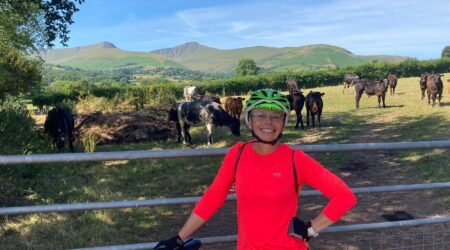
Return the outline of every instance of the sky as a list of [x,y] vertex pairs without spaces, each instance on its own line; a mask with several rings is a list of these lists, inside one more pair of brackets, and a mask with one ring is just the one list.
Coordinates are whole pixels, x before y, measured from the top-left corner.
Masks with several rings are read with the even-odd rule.
[[450,0],[266,0],[262,1],[252,0],[129,0],[86,0],[79,8],[73,19],[75,23],[70,26],[71,33],[68,47],[73,47],[89,45],[104,41],[110,42],[119,48],[130,51],[147,51],[178,46],[187,42],[195,42],[218,49],[231,49],[256,46],[283,47],[296,47],[314,44],[327,44],[342,47],[358,55],[393,55],[413,57],[419,59],[431,59],[440,58],[443,47],[450,45]]

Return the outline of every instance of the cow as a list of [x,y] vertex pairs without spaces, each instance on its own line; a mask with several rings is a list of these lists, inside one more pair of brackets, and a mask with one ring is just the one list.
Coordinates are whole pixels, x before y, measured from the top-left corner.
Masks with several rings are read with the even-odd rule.
[[422,93],[421,100],[423,100],[425,96],[425,90],[427,89],[426,85],[427,79],[427,75],[428,77],[429,73],[425,72],[423,74],[422,72],[420,79],[420,83],[419,81],[420,85],[421,93]]
[[343,93],[344,95],[346,87],[347,88],[349,88],[355,84],[355,82],[359,80],[359,76],[355,74],[345,74],[344,76],[343,85],[344,83]]
[[450,95],[450,79],[447,79],[447,82],[448,86],[447,84],[448,88],[447,86],[448,92],[449,97]]
[[178,110],[175,108],[170,108],[168,112],[168,121],[172,121],[175,122],[177,131],[177,137],[179,144],[181,141],[181,129],[178,117]]
[[218,103],[219,104],[221,104],[220,98],[216,96],[199,95],[195,96],[194,96],[193,100],[199,100],[197,99],[205,100]]
[[427,91],[428,104],[430,104],[430,99],[432,99],[432,107],[433,105],[434,107],[436,98],[438,98],[440,104],[443,89],[443,85],[440,74],[429,74],[427,77],[426,83]]
[[297,91],[291,94],[285,96],[288,100],[290,104],[290,108],[291,110],[295,110],[296,116],[296,122],[295,129],[298,129],[299,122],[301,124],[301,128],[302,130],[304,129],[304,125],[301,112],[304,106],[305,102],[305,97],[301,91]]
[[295,93],[299,92],[299,88],[297,84],[297,80],[295,79],[290,79],[287,81],[288,91],[290,95]]
[[390,94],[393,95],[395,94],[395,87],[396,89],[398,79],[396,75],[390,74],[387,79],[388,81],[388,85],[390,89]]
[[195,86],[185,86],[184,89],[183,94],[185,98],[186,101],[191,101],[195,98],[199,96],[199,91],[197,87]]
[[355,92],[356,108],[359,108],[359,104],[361,97],[364,92],[369,96],[376,95],[378,98],[378,108],[380,108],[380,103],[382,99],[383,105],[383,107],[386,108],[385,103],[385,96],[388,89],[388,81],[389,80],[385,79],[382,81],[378,81],[360,80],[356,81],[355,86],[354,85]]
[[321,126],[321,115],[323,108],[323,102],[322,97],[325,93],[318,92],[314,92],[310,91],[307,95],[305,99],[305,103],[307,112],[307,126],[309,126],[309,115],[311,115],[312,125],[313,128],[315,128],[315,115],[317,114],[318,127],[320,128]]
[[207,131],[207,137],[208,145],[212,145],[212,136],[213,128],[217,126],[227,126],[235,136],[240,136],[240,120],[230,116],[218,103],[199,99],[188,102],[183,102],[178,105],[178,116],[184,144],[192,144],[189,128],[192,126],[206,125]]
[[53,140],[53,144],[57,149],[59,154],[63,151],[66,138],[68,141],[70,152],[74,152],[73,146],[74,136],[73,138],[74,124],[74,119],[73,115],[69,109],[62,107],[56,107],[49,111],[44,124],[44,130]]
[[239,119],[243,109],[243,102],[245,99],[246,98],[238,97],[227,97],[227,98],[225,101],[225,105],[224,107],[226,112],[232,116],[233,117]]

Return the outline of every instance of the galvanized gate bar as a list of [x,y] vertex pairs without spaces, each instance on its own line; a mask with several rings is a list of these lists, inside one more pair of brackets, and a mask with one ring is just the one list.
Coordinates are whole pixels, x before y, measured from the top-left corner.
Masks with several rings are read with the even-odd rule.
[[[429,218],[399,221],[393,222],[385,222],[371,223],[359,224],[340,226],[335,226],[327,228],[320,232],[321,234],[326,233],[346,232],[388,228],[399,227],[413,226],[429,224],[442,223],[450,222],[450,217],[433,217]],[[71,249],[74,250],[127,250],[148,249],[152,249],[158,242],[152,242],[150,243],[146,243],[123,245],[108,246],[100,247],[85,248]],[[228,236],[220,236],[203,238],[199,238],[203,244],[207,244],[227,242],[232,242],[237,240],[237,235],[230,235]]]
[[[98,202],[67,204],[41,205],[32,206],[10,207],[0,208],[0,215],[24,214],[31,213],[40,213],[59,212],[76,211],[100,209],[122,208],[152,206],[170,205],[191,203],[195,203],[201,198],[197,196],[198,197],[188,197],[174,198],[156,199],[144,200],[122,201]],[[450,188],[450,182],[444,182],[442,183],[435,183],[417,184],[405,185],[383,186],[352,188],[352,191],[357,194],[362,193],[371,193],[395,191],[418,190],[440,188]],[[315,190],[307,190],[301,192],[301,196],[314,196],[321,195],[319,191]],[[235,200],[236,196],[233,194],[227,196],[227,200]]]
[[[229,148],[213,148],[209,149],[186,149],[164,150],[131,151],[109,152],[79,153],[47,154],[23,155],[4,155],[0,156],[0,165],[32,163],[73,162],[101,161],[118,160],[158,159],[165,158],[185,158],[194,157],[217,156],[225,155]],[[424,149],[431,148],[450,148],[450,141],[420,141],[418,142],[401,142],[379,143],[336,144],[302,145],[299,144],[291,145],[295,148],[300,148],[306,152],[332,152],[355,151],[386,150]]]

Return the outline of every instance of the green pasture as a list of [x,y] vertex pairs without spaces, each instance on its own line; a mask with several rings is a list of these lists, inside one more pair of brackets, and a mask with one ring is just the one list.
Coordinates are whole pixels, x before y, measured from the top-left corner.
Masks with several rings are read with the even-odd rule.
[[[0,175],[0,198],[3,206],[22,206],[26,205],[128,200],[196,196],[201,195],[213,179],[223,157],[200,157],[202,158],[101,162],[71,164],[69,163],[3,166]],[[377,108],[376,97],[362,97],[359,109],[355,109],[354,96],[351,89],[342,94],[342,86],[316,88],[312,90],[324,92],[324,109],[321,129],[294,130],[294,120],[292,115],[283,137],[286,143],[323,144],[365,142],[386,142],[436,140],[448,140],[450,136],[450,97],[446,80],[450,74],[444,76],[444,96],[440,105],[432,107],[420,99],[419,81],[417,77],[400,79],[395,96],[386,95],[386,108]],[[99,210],[83,212],[37,214],[14,216],[2,216],[0,220],[0,249],[60,249],[95,246],[113,245],[156,241],[174,234],[190,212],[192,205],[148,208],[138,208]],[[450,181],[450,157],[449,150],[424,150],[396,151],[391,156],[393,160],[409,165],[414,165],[411,174],[425,182]],[[206,128],[198,127],[191,130],[194,146],[185,146],[173,140],[169,141],[121,145],[98,146],[95,151],[151,150],[197,148],[206,148]],[[227,128],[216,128],[213,138],[213,147],[228,147],[240,140],[245,141],[251,138],[242,119],[241,138],[234,137]],[[349,153],[324,153],[314,155],[320,162],[334,171],[345,165],[345,160]],[[234,227],[217,227],[213,224],[209,230],[200,230],[196,236],[207,236],[228,235],[234,232]],[[217,218],[210,223],[228,223]],[[442,196],[450,203],[448,192]],[[306,126],[306,113],[304,109],[303,115]],[[303,89],[305,96],[310,89]]]

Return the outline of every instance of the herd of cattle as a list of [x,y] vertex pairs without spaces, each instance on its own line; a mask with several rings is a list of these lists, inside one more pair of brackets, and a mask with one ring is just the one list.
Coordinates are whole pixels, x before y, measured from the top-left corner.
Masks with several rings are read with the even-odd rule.
[[[196,86],[186,86],[183,92],[185,101],[179,103],[177,107],[169,110],[168,120],[175,122],[178,133],[178,141],[187,144],[192,144],[191,136],[188,129],[192,126],[206,125],[207,131],[207,141],[208,145],[212,145],[212,137],[213,129],[218,126],[227,126],[235,136],[240,136],[240,117],[244,107],[243,101],[246,99],[242,97],[226,97],[223,109],[221,105],[220,98],[213,96],[209,96],[201,95]],[[286,96],[290,103],[291,110],[295,110],[297,120],[295,126],[296,130],[300,125],[303,130],[304,126],[301,112],[304,106],[306,106],[307,114],[307,124],[309,127],[309,118],[311,115],[312,126],[315,127],[316,114],[318,126],[320,127],[320,119],[323,107],[322,97],[325,93],[315,92],[311,92],[305,97],[299,89],[296,81],[292,79],[288,81],[287,87],[289,92]]]
[[[378,98],[378,106],[379,108],[382,100],[384,109],[386,107],[385,103],[385,99],[386,93],[390,88],[390,94],[394,95],[397,84],[398,78],[394,75],[390,75],[386,78],[381,81],[377,81],[360,79],[357,75],[353,74],[346,74],[344,77],[344,86],[343,93],[345,93],[345,89],[354,86],[355,99],[356,103],[355,104],[356,108],[359,108],[359,103],[362,95],[365,93],[369,96],[376,95]],[[434,107],[437,98],[440,104],[442,96],[443,88],[443,83],[441,78],[443,75],[436,73],[431,74],[426,72],[421,75],[420,82],[420,87],[422,95],[421,99],[425,98],[425,90],[427,93],[428,103],[429,105],[431,100]]]
[[[178,142],[183,141],[184,144],[192,144],[191,136],[188,129],[192,126],[206,125],[207,131],[207,141],[208,145],[212,145],[212,137],[213,129],[218,126],[227,126],[235,136],[240,136],[240,117],[244,107],[245,98],[241,97],[228,97],[225,99],[224,108],[222,108],[220,98],[216,96],[211,96],[201,95],[196,86],[186,86],[183,93],[185,101],[179,102],[176,108],[171,108],[168,113],[168,120],[175,122],[178,136]],[[291,109],[295,111],[296,117],[295,129],[298,129],[299,125],[304,129],[304,125],[301,110],[306,106],[307,126],[311,123],[309,121],[311,116],[312,127],[316,128],[316,115],[318,127],[321,127],[321,116],[324,104],[322,98],[325,93],[310,91],[305,97],[299,88],[295,79],[291,79],[287,81],[288,94],[286,96],[290,103]],[[58,152],[62,152],[66,139],[68,142],[70,150],[73,153],[73,145],[74,117],[68,108],[56,107],[49,112],[44,125],[44,131],[52,137],[53,143],[58,150]],[[390,75],[382,81],[377,81],[361,79],[356,74],[346,74],[344,77],[344,85],[343,94],[347,88],[354,87],[355,100],[356,108],[359,108],[359,102],[364,92],[369,96],[374,95],[378,96],[378,108],[383,101],[383,107],[386,107],[385,102],[386,93],[390,88],[390,94],[394,96],[398,78],[394,75]],[[442,97],[443,85],[440,74],[435,74],[423,73],[420,78],[421,99],[425,98],[425,91],[427,92],[428,104],[431,100],[434,107],[436,98],[440,102]]]

